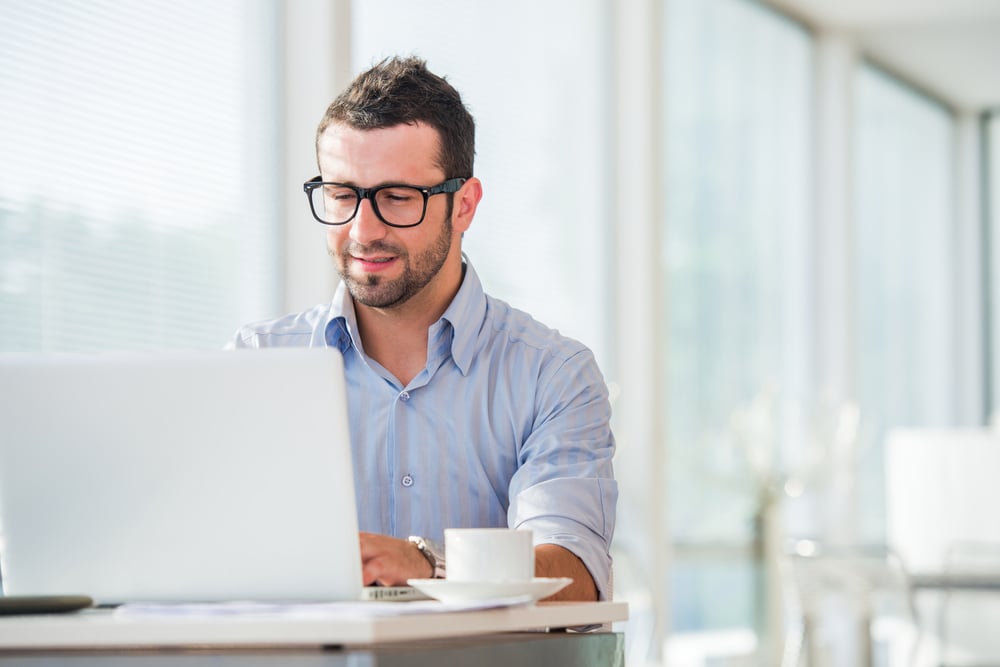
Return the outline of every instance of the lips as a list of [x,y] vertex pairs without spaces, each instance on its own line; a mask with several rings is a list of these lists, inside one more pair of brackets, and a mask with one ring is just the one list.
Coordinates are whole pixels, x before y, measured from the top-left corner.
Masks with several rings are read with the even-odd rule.
[[352,255],[353,261],[365,271],[377,271],[382,270],[393,264],[398,259],[394,256],[384,257],[361,257]]

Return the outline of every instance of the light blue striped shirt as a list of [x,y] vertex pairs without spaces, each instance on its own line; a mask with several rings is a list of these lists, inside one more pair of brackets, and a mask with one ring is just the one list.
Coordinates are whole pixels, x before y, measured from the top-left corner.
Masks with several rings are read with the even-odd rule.
[[552,543],[566,548],[581,558],[593,576],[603,600],[610,596],[611,547],[618,491],[611,464],[615,446],[610,426],[610,407],[605,381],[590,350],[484,292],[476,272],[468,261],[460,290],[442,317],[429,328],[427,366],[405,387],[363,351],[351,296],[341,283],[332,302],[304,312],[242,327],[231,343],[232,347],[333,346],[343,352],[360,530],[404,538],[414,534],[441,541],[445,527],[509,527],[533,530],[535,544]]

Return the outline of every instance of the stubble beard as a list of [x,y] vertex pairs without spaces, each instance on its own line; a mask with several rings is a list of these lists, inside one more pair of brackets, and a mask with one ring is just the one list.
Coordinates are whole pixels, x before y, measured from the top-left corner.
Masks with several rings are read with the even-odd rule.
[[[390,308],[402,305],[428,285],[443,267],[451,248],[453,233],[450,215],[446,215],[441,232],[429,248],[412,258],[401,248],[379,241],[366,246],[349,243],[342,247],[337,257],[338,273],[352,297],[357,303],[374,308]],[[395,255],[403,262],[403,274],[394,280],[375,274],[370,274],[359,280],[348,273],[347,269],[352,249],[360,254],[382,252]]]

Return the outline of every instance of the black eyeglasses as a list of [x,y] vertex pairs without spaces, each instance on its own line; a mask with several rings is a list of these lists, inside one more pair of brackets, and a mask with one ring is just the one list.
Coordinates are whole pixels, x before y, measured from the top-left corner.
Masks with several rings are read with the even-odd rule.
[[403,228],[419,225],[425,217],[428,199],[432,195],[457,192],[465,182],[465,178],[454,178],[432,187],[424,187],[405,184],[389,184],[368,188],[333,182],[323,182],[319,175],[303,185],[314,219],[326,225],[344,225],[355,217],[363,199],[368,199],[375,213],[382,222],[392,227]]

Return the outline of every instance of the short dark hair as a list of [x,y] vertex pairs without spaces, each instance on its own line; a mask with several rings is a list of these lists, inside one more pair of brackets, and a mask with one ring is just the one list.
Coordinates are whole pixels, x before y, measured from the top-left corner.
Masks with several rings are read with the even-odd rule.
[[386,59],[356,77],[347,89],[336,98],[328,108],[317,129],[317,143],[320,136],[331,124],[343,124],[354,129],[367,130],[388,128],[403,124],[423,123],[435,129],[441,139],[437,163],[444,172],[446,179],[472,177],[475,149],[475,124],[472,116],[462,101],[460,94],[444,78],[429,71],[424,60],[414,57],[401,58],[397,56]]

